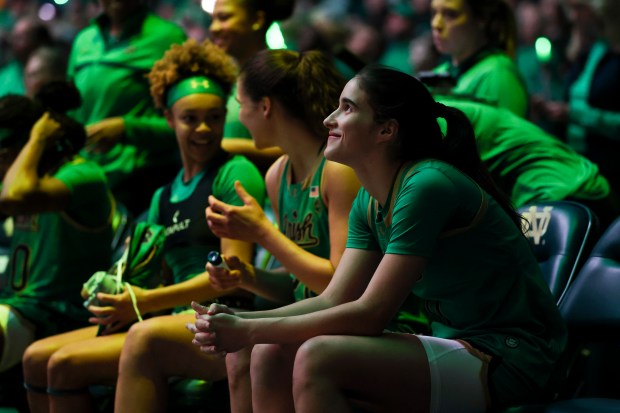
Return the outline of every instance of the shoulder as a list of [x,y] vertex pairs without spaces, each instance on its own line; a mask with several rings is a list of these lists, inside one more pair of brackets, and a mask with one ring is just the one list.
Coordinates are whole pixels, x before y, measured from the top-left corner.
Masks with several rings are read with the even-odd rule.
[[250,176],[254,177],[256,176],[260,177],[260,172],[256,166],[244,156],[240,155],[234,155],[220,167],[218,174],[219,175],[225,172],[233,175],[242,176]]
[[361,185],[353,169],[345,165],[327,160],[326,160],[323,172],[323,176],[321,182],[324,195],[327,200],[331,196],[346,196],[355,197]]
[[183,29],[175,23],[164,19],[150,12],[145,18],[143,25],[143,30],[149,32],[149,34],[156,35],[157,37],[168,38],[169,41],[174,42],[185,39],[186,35]]
[[94,22],[93,22],[78,32],[74,40],[74,44],[87,41],[92,41],[93,38],[99,35],[100,30],[98,25]]
[[408,194],[414,190],[416,198],[431,198],[437,196],[447,196],[455,193],[459,184],[469,180],[463,173],[449,164],[438,160],[433,159],[423,161],[409,166],[403,170],[401,178],[399,197],[403,194]]
[[93,162],[80,157],[74,157],[72,160],[65,163],[58,169],[54,175],[54,177],[63,181],[71,181],[86,182],[90,183],[95,182],[99,182],[104,185],[106,182],[105,174],[99,165]]
[[286,164],[289,159],[287,155],[282,155],[269,167],[265,175],[265,179],[268,185],[271,183],[279,183],[281,179],[285,169]]
[[473,66],[468,72],[481,76],[490,77],[507,80],[507,79],[520,77],[516,63],[509,56],[502,52],[498,52],[486,56]]

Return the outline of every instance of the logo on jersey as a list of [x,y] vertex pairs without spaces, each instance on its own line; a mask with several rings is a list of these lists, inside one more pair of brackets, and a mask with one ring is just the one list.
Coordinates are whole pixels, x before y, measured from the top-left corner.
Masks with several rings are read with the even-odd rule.
[[522,214],[523,216],[528,222],[523,222],[525,237],[533,239],[534,245],[540,245],[545,242],[542,238],[548,230],[548,227],[551,220],[551,212],[553,207],[549,206],[543,207],[543,210],[538,210],[537,206],[534,205],[529,207],[528,211]]
[[309,213],[304,217],[302,221],[299,221],[297,211],[293,211],[291,219],[290,221],[288,215],[284,215],[283,220],[284,230],[284,234],[298,245],[301,247],[312,247],[319,244],[319,239],[313,235],[313,230],[314,226],[313,221],[313,214]]
[[168,236],[185,230],[188,228],[191,221],[189,218],[185,219],[179,220],[180,211],[178,210],[173,214],[172,221],[172,225],[166,227],[165,233],[167,237]]

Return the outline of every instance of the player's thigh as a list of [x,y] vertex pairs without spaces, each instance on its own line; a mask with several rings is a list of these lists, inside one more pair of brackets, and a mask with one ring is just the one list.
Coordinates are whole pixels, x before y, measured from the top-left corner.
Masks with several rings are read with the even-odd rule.
[[417,335],[388,333],[377,337],[341,336],[320,336],[307,341],[300,347],[295,360],[294,379],[300,388],[304,388],[307,381],[320,380],[329,380],[331,384],[352,398],[367,403],[385,406],[386,403],[413,408],[421,406],[427,409],[430,398],[430,372],[425,350]]
[[126,333],[118,333],[109,335],[93,337],[77,342],[68,343],[53,353],[48,364],[49,384],[53,387],[71,386],[75,384],[84,385],[113,383],[117,377],[120,354],[126,337]]
[[194,313],[155,317],[133,325],[130,330],[123,351],[123,359],[131,357],[132,351],[147,359],[151,363],[157,363],[160,371],[167,376],[180,376],[208,380],[218,380],[226,377],[226,371],[225,358],[218,356],[212,356],[200,351],[199,347],[192,344],[193,334],[185,328],[186,324],[195,321]]

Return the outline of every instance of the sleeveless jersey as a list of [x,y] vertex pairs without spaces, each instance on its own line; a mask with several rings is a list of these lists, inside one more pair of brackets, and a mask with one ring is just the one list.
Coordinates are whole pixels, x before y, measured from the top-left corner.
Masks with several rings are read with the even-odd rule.
[[[159,224],[166,226],[166,238],[165,247],[166,251],[176,250],[177,252],[184,251],[181,269],[178,273],[190,276],[203,271],[208,251],[220,249],[220,240],[210,229],[205,218],[204,211],[208,203],[208,198],[213,192],[213,181],[223,165],[232,157],[225,152],[221,152],[207,168],[199,179],[192,194],[186,199],[171,203],[172,182],[165,186],[161,192],[159,208]],[[176,280],[178,274],[175,274],[175,283],[183,280]]]
[[[322,173],[326,161],[325,157],[321,157],[309,179],[299,183],[289,184],[287,177],[291,161],[286,161],[281,178],[278,205],[280,231],[299,246],[309,252],[320,257],[330,259],[330,242],[329,233],[328,210],[321,196]],[[296,301],[316,295],[293,275],[294,295]]]

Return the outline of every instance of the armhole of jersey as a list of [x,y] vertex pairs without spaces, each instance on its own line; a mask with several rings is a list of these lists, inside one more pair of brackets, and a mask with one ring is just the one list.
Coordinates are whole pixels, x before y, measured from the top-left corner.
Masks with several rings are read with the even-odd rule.
[[[286,165],[288,161],[288,156],[287,158],[281,157],[278,161],[279,163],[277,169],[276,189],[277,203],[276,207],[277,209],[277,219],[279,222],[279,217],[281,209],[281,185]],[[277,222],[278,226],[281,223]]]
[[329,210],[328,205],[326,200],[325,191],[327,191],[327,186],[323,183],[326,182],[324,178],[325,176],[325,170],[327,166],[328,161],[324,156],[323,158],[323,166],[321,169],[321,173],[319,179],[319,193],[320,199],[324,206],[325,206],[326,210]]

